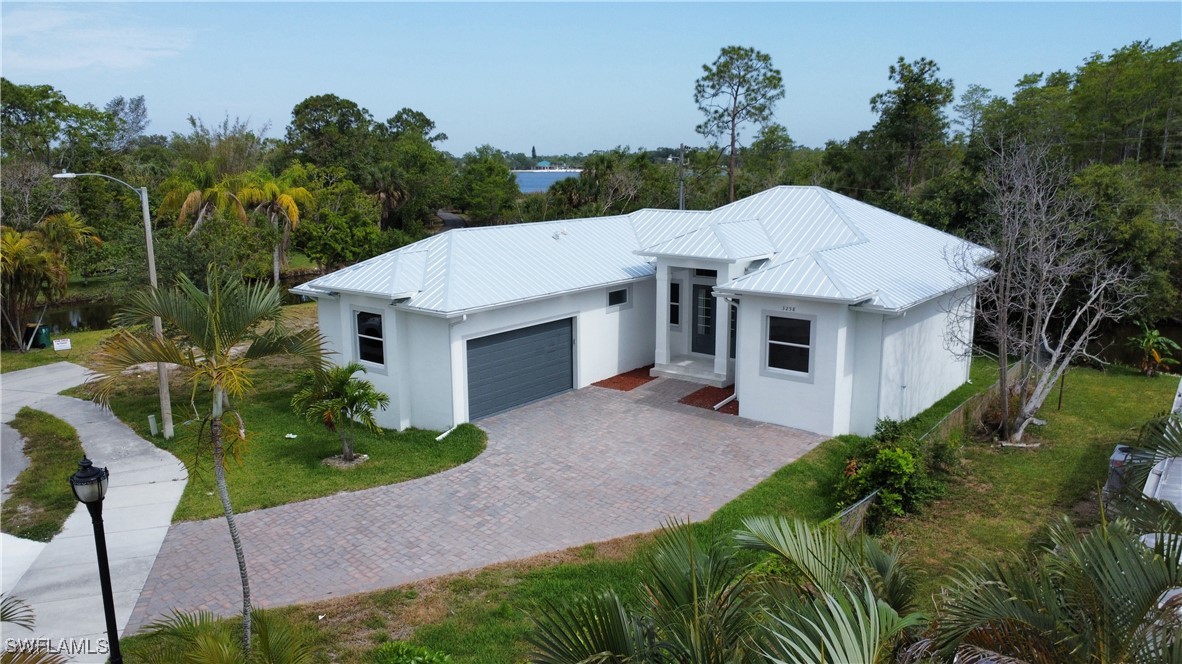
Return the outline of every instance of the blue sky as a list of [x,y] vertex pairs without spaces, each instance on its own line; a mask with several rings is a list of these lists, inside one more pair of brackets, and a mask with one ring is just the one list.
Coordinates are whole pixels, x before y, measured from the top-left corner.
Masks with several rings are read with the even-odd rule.
[[517,4],[289,3],[3,3],[1,73],[17,83],[53,85],[75,102],[101,105],[114,96],[146,95],[153,134],[185,130],[189,113],[214,123],[227,114],[270,126],[269,136],[282,137],[293,106],[310,95],[332,93],[359,103],[381,121],[406,105],[428,114],[451,139],[442,146],[457,156],[485,142],[514,152],[573,153],[624,145],[638,148],[701,142],[692,129],[701,119],[692,99],[693,82],[726,44],[752,46],[771,55],[784,77],[787,94],[775,117],[800,144],[819,147],[828,139],[844,139],[874,124],[869,97],[888,88],[887,68],[899,57],[934,59],[960,92],[974,82],[1006,96],[1024,73],[1074,69],[1093,52],[1106,53],[1139,39],[1159,46],[1182,38],[1182,3],[773,3],[739,4],[683,3],[626,4],[541,2]]

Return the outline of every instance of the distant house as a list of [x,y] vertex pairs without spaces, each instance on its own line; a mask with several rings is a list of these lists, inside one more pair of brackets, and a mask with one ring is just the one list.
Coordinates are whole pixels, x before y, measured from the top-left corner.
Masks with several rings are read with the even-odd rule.
[[552,166],[551,162],[545,160],[537,162],[535,169],[543,170],[550,169]]
[[454,230],[415,243],[298,286],[294,291],[317,299],[320,325],[339,363],[357,360],[369,370],[367,378],[391,396],[391,406],[378,415],[382,426],[444,429],[651,364],[653,374],[737,389],[740,416],[823,434],[871,433],[878,418],[904,419],[916,415],[968,379],[969,363],[965,350],[945,339],[949,318],[971,311],[976,284],[988,271],[969,274],[952,266],[948,256],[965,252],[983,259],[988,251],[950,235],[836,193],[814,187],[778,187],[711,211],[643,210],[621,216]]

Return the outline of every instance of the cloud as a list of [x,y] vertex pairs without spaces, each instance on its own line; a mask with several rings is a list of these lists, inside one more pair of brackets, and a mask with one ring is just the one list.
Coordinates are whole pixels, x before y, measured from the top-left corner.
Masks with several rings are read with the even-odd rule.
[[123,9],[106,7],[61,7],[25,5],[21,8],[5,11],[3,18],[3,65],[6,75],[32,75],[74,70],[141,69],[160,60],[177,56],[186,51],[193,40],[189,32],[179,27],[150,25],[140,15]]

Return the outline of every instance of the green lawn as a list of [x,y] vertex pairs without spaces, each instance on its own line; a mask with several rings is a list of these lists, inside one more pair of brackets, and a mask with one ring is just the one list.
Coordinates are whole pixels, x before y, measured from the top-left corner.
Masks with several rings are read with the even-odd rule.
[[86,365],[90,356],[101,341],[112,334],[112,329],[69,333],[65,338],[71,339],[72,351],[55,352],[51,346],[43,349],[32,349],[24,353],[17,351],[0,351],[0,372],[10,372],[65,361]]
[[1056,411],[1057,393],[1053,394],[1041,414],[1049,424],[1028,429],[1028,442],[1041,442],[1039,449],[1003,449],[980,443],[966,446],[962,476],[950,484],[946,495],[917,514],[892,522],[888,538],[905,546],[919,569],[922,598],[929,598],[938,591],[942,578],[963,561],[1028,550],[1053,519],[1066,511],[1085,524],[1096,517],[1094,498],[1107,476],[1107,460],[1115,444],[1155,415],[1169,409],[1177,377],[1146,378],[1128,367],[1111,367],[1106,373],[1077,367],[1067,377],[1062,411]]
[[25,407],[18,412],[11,424],[25,440],[24,451],[30,462],[10,487],[10,495],[4,502],[0,517],[3,532],[27,539],[47,542],[60,532],[65,521],[75,509],[77,502],[66,481],[78,468],[78,462],[85,456],[76,430],[64,421],[47,413]]
[[[246,427],[247,443],[238,447],[240,462],[228,461],[227,476],[231,500],[237,512],[241,512],[408,480],[436,473],[471,460],[484,449],[484,433],[472,425],[463,425],[441,442],[434,441],[438,432],[411,429],[403,432],[385,431],[381,436],[357,430],[355,451],[371,458],[353,469],[342,470],[325,466],[320,461],[341,451],[338,435],[295,416],[288,405],[295,388],[294,371],[280,362],[263,368],[256,375],[254,388],[245,396],[232,403]],[[219,517],[223,511],[216,495],[208,442],[208,427],[202,428],[202,421],[194,418],[192,405],[180,400],[189,397],[189,388],[174,380],[172,392],[177,436],[171,441],[150,437],[146,416],[158,412],[154,372],[127,378],[111,402],[113,412],[141,435],[180,458],[191,474],[173,521]],[[208,411],[208,392],[197,393],[199,410]],[[237,425],[232,413],[225,419],[227,430]]]
[[[1125,368],[1103,373],[1075,370],[1068,379],[1063,412],[1055,414],[1053,403],[1045,413],[1051,424],[1034,432],[1045,444],[1040,450],[1000,451],[984,445],[968,445],[962,476],[943,498],[918,516],[895,522],[887,538],[902,540],[919,566],[924,591],[930,593],[955,561],[977,555],[994,555],[1005,550],[1023,550],[1054,516],[1072,507],[1104,478],[1110,443],[1167,405],[1175,379],[1148,380]],[[280,610],[317,646],[318,661],[362,664],[378,642],[400,638],[451,654],[457,663],[521,661],[529,652],[524,640],[531,627],[529,612],[577,593],[612,588],[628,599],[636,593],[641,559],[652,535],[641,535],[381,591]],[[696,528],[721,533],[733,532],[748,515],[779,514],[820,521],[836,512],[832,487],[856,439],[843,436],[824,443],[726,505]],[[973,382],[906,425],[912,434],[933,424],[965,398],[988,387],[997,370],[983,361],[973,363]],[[152,640],[137,636],[132,647],[149,647]]]

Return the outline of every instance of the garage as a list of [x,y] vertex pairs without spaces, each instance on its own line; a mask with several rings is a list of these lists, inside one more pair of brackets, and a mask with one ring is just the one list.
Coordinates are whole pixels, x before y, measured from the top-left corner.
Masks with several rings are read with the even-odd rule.
[[573,355],[573,317],[469,340],[467,344],[468,420],[474,420],[538,400],[574,388]]

